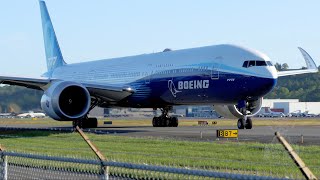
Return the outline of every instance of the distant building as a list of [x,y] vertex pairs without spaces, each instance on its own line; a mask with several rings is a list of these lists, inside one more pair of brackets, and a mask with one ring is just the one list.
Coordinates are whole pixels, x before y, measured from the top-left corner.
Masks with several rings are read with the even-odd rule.
[[94,117],[104,117],[104,108],[96,107],[90,111],[89,116]]
[[[299,111],[303,113],[304,112],[310,113],[313,114],[320,114],[320,102],[299,102],[299,99],[264,99],[262,107],[268,107],[272,110],[278,111],[280,110],[285,114],[286,114]],[[264,109],[265,108],[262,108],[262,112]]]
[[[91,116],[100,117],[131,117],[144,118],[142,117],[148,118],[161,115],[161,110],[159,109],[156,111],[150,108],[107,108],[103,109],[103,108],[96,107],[91,111],[89,115]],[[215,118],[218,116],[211,106],[174,106],[172,111],[171,114],[172,115],[180,117],[190,117],[209,118]]]
[[276,108],[274,106],[275,103],[286,102],[284,103],[295,102],[299,102],[299,99],[263,99],[262,107],[268,107],[272,109],[272,108]]
[[[275,112],[282,112],[285,114],[291,113],[299,111],[303,113],[305,112],[312,114],[320,114],[320,102],[299,102],[299,99],[264,99],[263,101],[261,111],[257,114],[261,114],[267,112],[266,110],[269,109]],[[105,109],[97,107],[91,111],[89,115],[96,117],[126,117],[147,118],[151,118],[155,116],[161,116],[161,110],[154,111],[150,108],[108,108]],[[205,106],[174,106],[173,109],[172,114],[181,117],[208,118],[215,118],[219,117],[219,116],[210,105]]]

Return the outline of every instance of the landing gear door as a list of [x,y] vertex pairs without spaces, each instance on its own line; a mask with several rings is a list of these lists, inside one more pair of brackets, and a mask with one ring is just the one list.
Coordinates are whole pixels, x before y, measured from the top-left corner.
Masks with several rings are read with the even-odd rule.
[[219,57],[215,58],[215,59],[212,64],[211,75],[211,79],[214,80],[218,80],[220,75],[220,69],[222,58],[223,57]]
[[151,73],[150,72],[146,72],[145,76],[146,74],[145,84],[150,84],[151,77]]

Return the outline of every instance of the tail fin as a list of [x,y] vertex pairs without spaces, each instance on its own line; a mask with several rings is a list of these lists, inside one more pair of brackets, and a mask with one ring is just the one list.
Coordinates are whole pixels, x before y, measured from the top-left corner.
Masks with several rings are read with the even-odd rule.
[[45,74],[46,76],[50,75],[55,68],[62,66],[66,64],[63,58],[57,39],[51,20],[44,0],[39,0],[41,15],[44,41],[46,57],[47,65],[48,72]]

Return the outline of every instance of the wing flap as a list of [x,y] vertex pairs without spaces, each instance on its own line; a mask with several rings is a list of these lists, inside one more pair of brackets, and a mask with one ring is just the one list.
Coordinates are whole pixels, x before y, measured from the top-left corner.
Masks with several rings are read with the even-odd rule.
[[278,77],[285,76],[295,75],[300,74],[310,73],[314,73],[318,72],[318,69],[314,61],[310,55],[303,49],[300,47],[298,47],[306,63],[307,68],[306,69],[296,70],[280,71],[278,73]]

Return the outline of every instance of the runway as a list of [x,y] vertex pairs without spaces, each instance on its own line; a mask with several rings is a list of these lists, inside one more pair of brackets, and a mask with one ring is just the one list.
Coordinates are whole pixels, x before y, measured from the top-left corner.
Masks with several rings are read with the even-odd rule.
[[[320,126],[256,126],[251,129],[247,129],[239,130],[239,134],[237,139],[231,139],[217,138],[216,134],[216,130],[221,129],[236,129],[236,126],[191,126],[169,127],[134,126],[121,126],[103,125],[105,126],[93,129],[86,129],[87,132],[108,135],[114,135],[136,137],[151,137],[169,139],[192,141],[226,141],[251,142],[272,143],[277,142],[274,133],[279,131],[287,140],[289,142],[293,144],[308,145],[320,145]],[[16,129],[17,128],[21,130],[54,130],[59,131],[70,132],[74,129],[70,126],[59,126],[37,125],[19,125],[1,126],[0,130]]]
[[197,141],[223,141],[230,140],[242,142],[253,142],[270,143],[277,142],[275,136],[275,132],[280,132],[290,143],[297,144],[302,144],[302,135],[303,137],[303,144],[308,145],[320,145],[320,135],[319,130],[320,126],[283,126],[279,127],[271,126],[257,126],[250,130],[239,130],[239,135],[237,139],[227,139],[217,138],[216,134],[216,130],[221,129],[235,129],[235,127],[222,127],[200,126],[192,126],[190,127],[180,127],[176,128],[170,127],[165,128],[143,127],[119,127],[99,128],[98,131],[110,134],[116,134],[124,136],[145,137],[156,137],[161,138],[182,140]]

